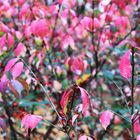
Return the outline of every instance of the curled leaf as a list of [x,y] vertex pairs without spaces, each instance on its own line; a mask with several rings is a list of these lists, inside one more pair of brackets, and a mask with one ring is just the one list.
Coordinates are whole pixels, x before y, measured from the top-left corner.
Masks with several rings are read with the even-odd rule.
[[[76,90],[69,89],[68,87],[67,91],[66,89],[61,99],[60,103],[62,108],[62,112],[66,115],[67,111],[67,107],[68,103],[73,95],[75,91]],[[86,90],[81,87],[78,86],[76,87],[75,88],[80,90],[82,102],[82,112],[85,116],[86,115],[87,107],[88,109],[89,103],[88,94]]]
[[71,90],[69,91],[66,90],[63,95],[61,99],[60,104],[62,108],[63,113],[66,114],[67,110],[67,106],[69,98],[70,98]]
[[78,87],[80,89],[82,101],[83,107],[82,112],[85,116],[87,108],[89,105],[88,93],[84,88]]

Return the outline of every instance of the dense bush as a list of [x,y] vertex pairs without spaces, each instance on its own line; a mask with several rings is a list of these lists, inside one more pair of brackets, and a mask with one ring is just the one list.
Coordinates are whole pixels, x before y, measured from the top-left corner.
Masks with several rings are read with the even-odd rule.
[[140,118],[139,114],[140,104],[139,72],[140,28],[140,12],[140,0],[46,0],[4,0],[0,2],[0,117],[1,139],[10,139],[15,140],[30,139],[34,140],[49,139],[58,139],[99,140],[122,139],[126,140],[131,139],[140,139]]

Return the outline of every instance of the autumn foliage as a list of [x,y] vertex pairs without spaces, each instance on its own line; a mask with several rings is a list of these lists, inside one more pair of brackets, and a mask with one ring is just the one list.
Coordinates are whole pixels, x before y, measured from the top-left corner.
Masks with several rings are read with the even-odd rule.
[[140,44],[140,0],[48,0],[4,0],[0,2],[0,127],[1,134],[0,139],[21,140],[19,139],[38,140],[61,140],[59,139],[82,140],[123,139],[125,140],[132,139],[140,140],[140,97],[139,78],[140,74],[139,70]]

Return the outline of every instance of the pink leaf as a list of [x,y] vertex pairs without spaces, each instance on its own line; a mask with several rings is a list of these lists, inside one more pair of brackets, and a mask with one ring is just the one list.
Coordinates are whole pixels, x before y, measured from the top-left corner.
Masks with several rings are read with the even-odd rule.
[[7,127],[6,120],[4,118],[0,117],[0,126],[2,129],[6,129]]
[[75,45],[74,39],[71,37],[73,36],[67,35],[63,37],[61,45],[62,50],[64,50],[68,48],[69,45],[73,50],[77,50],[76,46]]
[[79,137],[78,140],[92,140],[94,139],[85,135],[83,135]]
[[121,76],[122,76],[127,79],[129,79],[131,76],[132,70],[130,60],[130,50],[128,50],[123,56],[120,61],[119,67]]
[[43,38],[44,37],[47,35],[48,31],[48,25],[45,19],[41,19],[39,20],[33,21],[31,25],[31,31],[35,36],[39,36]]
[[17,47],[14,51],[15,55],[17,56],[21,55],[21,53],[25,50],[23,49],[27,49],[26,48],[23,43],[19,43]]
[[92,18],[88,17],[84,17],[80,22],[83,27],[88,30],[92,30],[92,27],[93,23]]
[[19,62],[15,64],[12,70],[12,73],[13,79],[17,79],[15,78],[18,77],[21,73],[23,69],[23,65],[24,67],[23,62]]
[[10,47],[11,48],[14,44],[14,38],[9,32],[8,35],[8,47]]
[[22,127],[25,127],[25,129],[28,135],[28,129],[31,128],[29,129],[34,129],[42,119],[42,117],[37,115],[34,115],[28,114],[24,116],[21,122]]
[[[62,111],[65,115],[67,112],[67,108],[68,102],[70,98],[72,93],[73,93],[73,90],[70,90],[68,87],[67,91],[66,89],[61,99],[60,104],[62,108]],[[78,86],[78,88],[79,88],[81,93],[82,103],[83,104],[82,107],[82,112],[85,116],[86,115],[86,111],[89,104],[88,94],[86,90]]]
[[111,121],[113,118],[113,113],[110,111],[104,111],[101,115],[99,121],[100,119],[100,122],[105,130],[107,130],[105,129],[109,126],[107,125],[110,125]]
[[0,51],[1,53],[1,49],[2,51],[6,43],[6,35],[3,35],[0,39]]
[[73,126],[76,119],[77,119],[79,115],[77,114],[75,114],[72,118],[72,124]]
[[136,138],[136,140],[140,140],[140,136],[139,134]]
[[8,83],[6,82],[2,82],[1,80],[0,85],[0,92],[4,92],[6,90]]
[[15,31],[16,36],[19,40],[23,37],[23,33],[22,33],[19,31]]
[[2,81],[0,82],[8,82],[8,79],[6,74],[3,74],[3,75],[0,80]]
[[77,87],[80,89],[81,95],[83,106],[82,112],[85,116],[86,115],[86,111],[89,105],[88,92],[84,89],[80,87]]
[[4,73],[5,72],[6,72],[10,70],[18,60],[20,58],[14,58],[10,60],[9,60],[5,67]]
[[68,62],[68,63],[70,66],[71,71],[78,75],[82,74],[84,71],[84,63],[82,59],[74,57],[73,57],[69,59]]
[[140,124],[139,117],[138,115],[135,119],[134,127],[134,131],[137,135],[138,134],[140,133]]

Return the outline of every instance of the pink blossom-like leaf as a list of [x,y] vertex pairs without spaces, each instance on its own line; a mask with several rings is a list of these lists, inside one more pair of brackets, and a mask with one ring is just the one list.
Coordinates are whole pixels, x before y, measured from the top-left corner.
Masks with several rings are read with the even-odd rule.
[[131,77],[132,69],[130,61],[130,50],[128,50],[123,56],[120,61],[119,67],[121,76],[125,77],[123,78],[129,79]]
[[10,70],[18,60],[20,58],[11,58],[13,59],[9,60],[5,67],[4,72],[6,72]]
[[16,77],[20,76],[21,73],[23,69],[24,64],[22,63],[24,62],[19,62],[17,63],[16,63],[12,69],[12,73],[11,71],[13,78],[14,79],[16,79]]
[[24,116],[21,122],[21,125],[23,128],[24,126],[27,133],[28,135],[28,130],[29,128],[33,130],[38,124],[42,119],[42,117],[37,115],[34,115],[28,114]]
[[105,129],[109,126],[107,125],[110,125],[111,121],[113,118],[113,113],[112,112],[107,110],[107,111],[102,112],[102,113],[99,119],[101,124],[105,130],[107,130]]
[[88,106],[89,106],[89,103],[88,92],[84,89],[80,87],[77,87],[80,89],[82,101],[83,107],[82,112],[85,116],[86,115],[86,111]]

